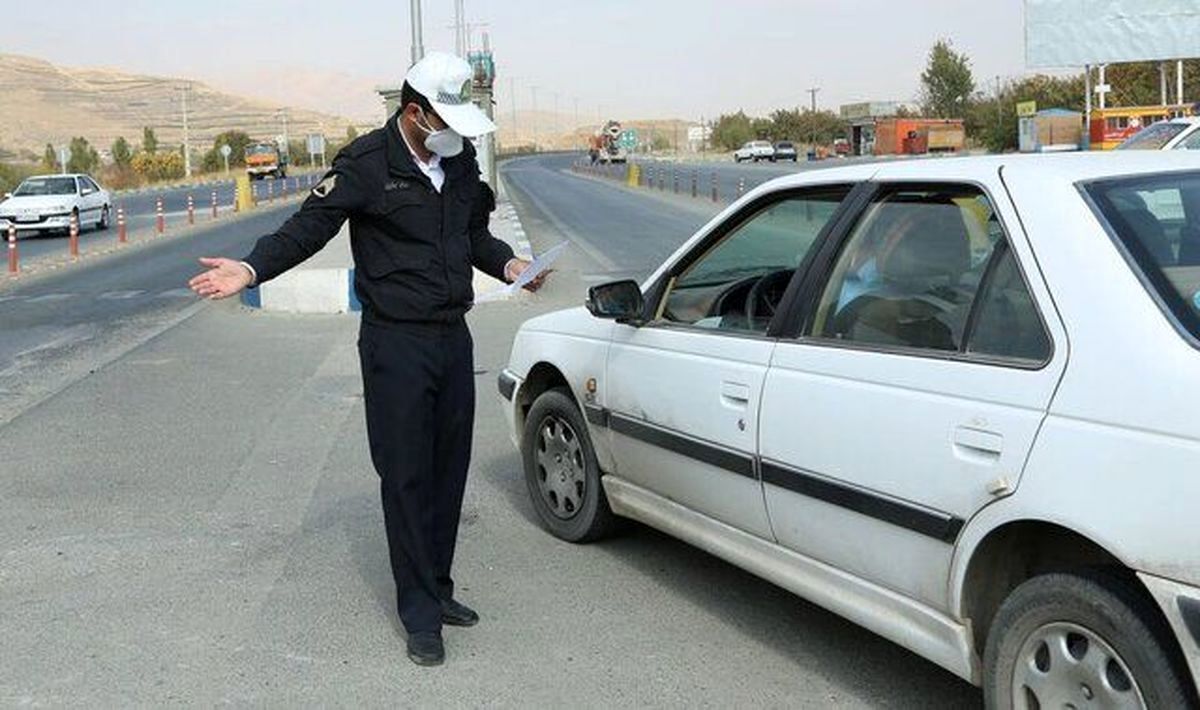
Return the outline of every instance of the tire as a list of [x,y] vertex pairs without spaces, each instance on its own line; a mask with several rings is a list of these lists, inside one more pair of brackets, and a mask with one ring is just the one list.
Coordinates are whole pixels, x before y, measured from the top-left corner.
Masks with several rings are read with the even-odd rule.
[[[1146,708],[1196,708],[1194,692],[1187,680],[1172,635],[1164,620],[1131,582],[1111,574],[1092,572],[1080,574],[1053,573],[1035,577],[1018,586],[999,608],[988,635],[984,659],[984,694],[986,707],[998,710],[1037,707],[1029,698],[1034,696],[1044,708],[1074,704],[1080,707],[1103,706],[1114,699],[1140,701]],[[1080,661],[1099,662],[1105,672],[1089,671]]]
[[99,231],[107,230],[110,226],[110,206],[105,204],[101,211],[101,215],[96,224],[96,229]]
[[[614,531],[617,521],[610,508],[600,482],[600,472],[588,430],[579,408],[566,388],[555,388],[542,393],[534,402],[526,419],[521,449],[527,486],[531,501],[545,528],[555,536],[568,542],[582,543],[601,539]],[[546,464],[562,466],[559,470],[547,469]]]

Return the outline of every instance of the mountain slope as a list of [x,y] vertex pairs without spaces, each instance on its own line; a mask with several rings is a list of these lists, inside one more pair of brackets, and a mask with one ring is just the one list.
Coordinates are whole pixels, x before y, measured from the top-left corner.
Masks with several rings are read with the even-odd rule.
[[[66,145],[73,136],[85,136],[98,150],[105,151],[118,136],[123,136],[134,146],[140,145],[143,125],[153,127],[162,146],[180,146],[183,136],[180,86],[190,85],[187,101],[191,144],[198,153],[211,147],[213,137],[224,130],[241,129],[256,138],[270,138],[282,134],[283,124],[277,104],[220,92],[202,83],[173,78],[137,75],[102,69],[76,69],[59,67],[41,59],[0,54],[0,99],[5,107],[0,113],[0,146],[8,150],[31,150],[40,156],[45,144]],[[342,138],[352,120],[302,109],[287,109],[287,129],[290,140],[302,139],[308,132],[322,132],[330,138]]]

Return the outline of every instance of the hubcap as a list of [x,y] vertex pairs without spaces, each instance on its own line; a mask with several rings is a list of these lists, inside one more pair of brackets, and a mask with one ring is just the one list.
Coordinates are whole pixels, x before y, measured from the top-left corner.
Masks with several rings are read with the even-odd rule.
[[581,509],[586,491],[585,466],[582,445],[576,432],[568,422],[558,416],[550,415],[545,418],[539,427],[534,454],[539,492],[543,500],[555,516],[565,520],[574,517]]
[[1043,708],[1127,708],[1144,709],[1146,705],[1139,687],[1127,664],[1103,638],[1091,630],[1075,624],[1056,622],[1039,627],[1024,643],[1017,658],[1012,687],[1013,707],[1030,710],[1039,710]]

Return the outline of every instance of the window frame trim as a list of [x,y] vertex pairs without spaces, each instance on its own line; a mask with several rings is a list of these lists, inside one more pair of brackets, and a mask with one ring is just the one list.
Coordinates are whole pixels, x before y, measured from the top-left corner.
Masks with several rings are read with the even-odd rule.
[[[784,326],[780,341],[812,346],[829,347],[845,350],[1001,367],[1026,371],[1042,371],[1053,362],[1057,351],[1057,343],[1046,319],[1019,254],[1012,246],[1013,231],[998,208],[999,203],[987,185],[977,180],[956,178],[952,179],[893,179],[864,181],[864,186],[868,186],[855,210],[823,246],[825,250],[819,257],[821,262],[807,272],[804,291],[797,300],[799,314],[788,313],[793,320]],[[824,288],[856,227],[866,214],[866,209],[882,195],[902,190],[936,190],[948,187],[971,187],[980,191],[989,201],[1000,224],[1007,249],[1011,252],[1024,286],[1029,295],[1040,325],[1050,347],[1045,358],[1040,361],[968,352],[969,337],[965,337],[958,351],[945,351],[907,346],[895,346],[834,339],[809,334]],[[978,296],[991,276],[987,273],[973,296],[967,323],[973,327],[980,302]],[[964,330],[964,336],[969,336],[973,331]]]
[[[710,231],[688,251],[670,265],[644,292],[643,328],[657,328],[761,340],[775,340],[779,338],[779,329],[791,310],[791,302],[811,269],[813,260],[833,234],[833,228],[839,225],[867,181],[836,181],[792,187],[770,192],[746,203]],[[828,221],[816,235],[813,246],[798,265],[784,292],[774,316],[764,332],[726,330],[698,327],[693,324],[667,320],[661,316],[670,288],[676,278],[720,242],[771,206],[806,195],[833,192],[840,189],[846,192]]]

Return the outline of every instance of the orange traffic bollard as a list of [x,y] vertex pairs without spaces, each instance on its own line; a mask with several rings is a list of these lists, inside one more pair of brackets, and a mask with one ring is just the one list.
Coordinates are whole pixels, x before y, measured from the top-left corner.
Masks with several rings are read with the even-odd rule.
[[188,193],[187,200],[187,209],[188,221],[189,225],[194,225],[195,221],[194,216],[195,211],[194,208],[194,200],[192,195]]
[[165,234],[165,220],[163,208],[163,200],[162,196],[156,197],[156,230],[159,235]]
[[737,191],[737,196],[740,198],[745,192],[745,177],[739,178],[738,182]]
[[211,216],[213,220],[218,219],[218,204],[217,191],[213,190],[211,193]]
[[678,169],[676,168],[672,172],[672,176],[673,191],[676,195],[679,193],[678,174]]
[[8,273],[15,276],[19,271],[19,267],[17,243],[17,231],[15,225],[10,224],[8,228],[7,238],[8,252]]
[[69,232],[69,252],[72,259],[77,259],[79,255],[79,228],[78,215],[72,212],[70,223]]
[[119,243],[127,243],[127,230],[123,205],[120,205],[117,210],[118,242]]
[[719,201],[718,184],[717,175],[715,171],[713,171],[711,177],[711,193],[712,201],[715,203]]
[[698,173],[697,169],[692,171],[691,188],[691,197],[696,198],[698,194]]
[[267,202],[273,202],[274,194],[273,186],[273,182],[267,182]]

